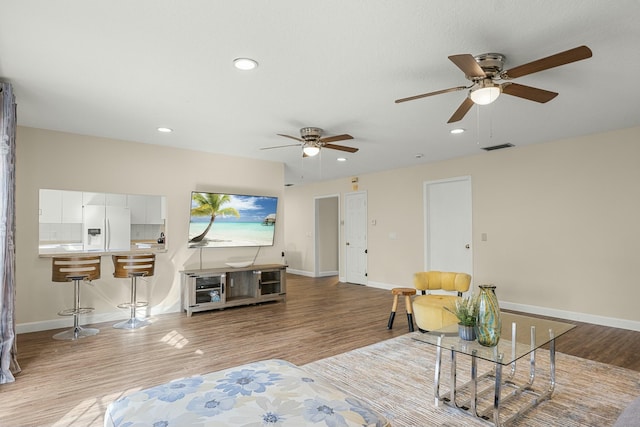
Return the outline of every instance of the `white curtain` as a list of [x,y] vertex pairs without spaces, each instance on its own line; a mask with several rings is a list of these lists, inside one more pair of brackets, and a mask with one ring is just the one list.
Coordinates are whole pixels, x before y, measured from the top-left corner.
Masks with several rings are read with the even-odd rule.
[[0,82],[0,275],[1,279],[0,288],[0,384],[7,383],[15,381],[14,374],[21,371],[17,361],[17,350],[15,336],[15,246],[15,143],[16,117],[16,105],[11,84]]

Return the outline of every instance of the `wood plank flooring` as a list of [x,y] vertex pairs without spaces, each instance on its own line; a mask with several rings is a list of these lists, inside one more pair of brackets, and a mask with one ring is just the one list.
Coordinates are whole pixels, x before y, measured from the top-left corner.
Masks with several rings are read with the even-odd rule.
[[[18,335],[19,363],[22,369],[15,383],[0,385],[0,427],[102,425],[102,416],[107,405],[126,391],[149,387],[180,377],[217,370],[260,359],[279,358],[301,365],[406,333],[408,329],[404,305],[400,303],[392,331],[386,328],[392,301],[391,291],[341,283],[334,277],[315,279],[288,274],[287,301],[198,313],[189,318],[182,312],[152,317],[153,324],[147,328],[131,331],[113,329],[111,323],[90,326],[101,328],[98,335],[73,342],[52,340],[52,335],[59,331],[44,331]],[[579,323],[577,327],[557,340],[557,351],[640,371],[640,332]]]

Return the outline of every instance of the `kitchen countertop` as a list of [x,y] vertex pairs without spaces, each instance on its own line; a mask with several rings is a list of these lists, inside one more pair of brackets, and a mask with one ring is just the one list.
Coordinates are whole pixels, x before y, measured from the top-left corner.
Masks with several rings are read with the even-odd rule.
[[161,253],[167,251],[166,245],[153,242],[139,241],[134,241],[129,251],[124,250],[118,251],[102,251],[98,250],[86,251],[82,250],[82,243],[72,243],[48,244],[39,246],[39,257],[67,256],[98,255],[104,256],[111,255],[118,255],[132,253]]

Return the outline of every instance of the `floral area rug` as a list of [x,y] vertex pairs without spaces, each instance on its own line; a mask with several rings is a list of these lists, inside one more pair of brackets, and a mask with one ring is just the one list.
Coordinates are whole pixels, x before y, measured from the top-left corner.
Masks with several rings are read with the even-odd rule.
[[[485,422],[471,417],[447,406],[435,407],[434,402],[434,383],[435,347],[412,339],[412,335],[421,333],[415,332],[304,365],[305,371],[325,377],[334,385],[360,398],[389,419],[393,427],[456,426],[487,426]],[[576,427],[580,426],[601,427],[611,426],[625,407],[640,395],[640,372],[630,370],[563,354],[556,351],[556,383],[553,397],[516,418],[512,425],[522,427]],[[549,387],[549,377],[543,373],[549,371],[549,351],[540,348],[536,353],[535,363],[537,372],[533,389],[544,389]],[[458,384],[468,381],[470,374],[470,357],[458,355],[457,364],[459,369]],[[526,382],[529,377],[529,358],[526,356],[518,362],[514,379],[518,382]],[[441,393],[448,390],[450,361],[449,352],[443,352],[443,373],[448,374],[441,382]],[[478,373],[491,369],[491,365],[486,362],[478,364]],[[480,401],[481,405],[491,405],[490,401]],[[510,367],[504,367],[503,374],[510,372]],[[510,406],[506,405],[505,414],[509,414]]]

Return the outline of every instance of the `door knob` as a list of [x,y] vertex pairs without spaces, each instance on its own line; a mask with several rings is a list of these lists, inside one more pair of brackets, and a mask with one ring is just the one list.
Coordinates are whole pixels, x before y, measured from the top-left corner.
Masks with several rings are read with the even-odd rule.
[[351,244],[348,242],[346,242],[346,245],[348,246]]
[[470,245],[468,244],[466,244],[465,247],[466,249],[470,249]]

